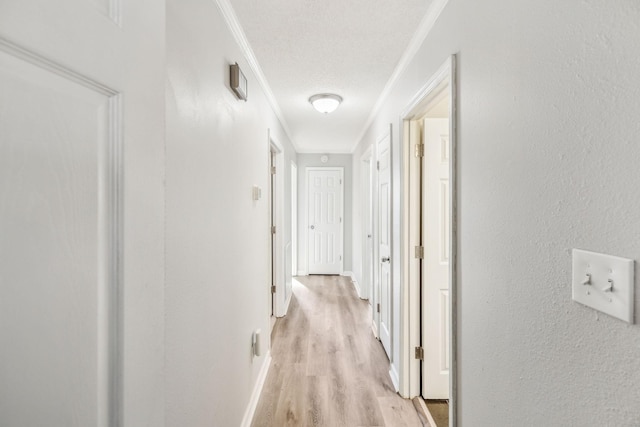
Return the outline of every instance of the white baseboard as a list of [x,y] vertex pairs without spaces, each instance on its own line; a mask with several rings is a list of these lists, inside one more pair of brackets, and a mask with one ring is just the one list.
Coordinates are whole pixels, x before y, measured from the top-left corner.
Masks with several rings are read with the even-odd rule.
[[256,381],[251,397],[241,424],[241,427],[250,427],[258,404],[259,400],[270,366],[272,358],[271,357],[270,351],[268,351],[265,356],[264,360]]
[[308,275],[306,271],[304,270],[298,270],[297,272],[297,276],[306,276]]
[[396,368],[394,364],[391,364],[389,374],[396,391],[397,393],[399,390],[399,375]]
[[284,310],[281,316],[278,317],[282,317],[286,316],[291,301],[292,293],[290,293],[289,296],[285,302],[284,306]]
[[379,339],[378,329],[375,321],[372,321],[371,327],[373,334],[376,339]]
[[342,273],[341,272],[341,276],[350,277],[351,281],[353,284],[357,294],[360,299],[366,299],[364,298],[363,298],[361,289],[354,273],[350,271],[346,271]]
[[352,280],[352,282],[356,291],[357,294],[360,299],[365,299],[362,297],[362,293],[359,284],[356,280]]

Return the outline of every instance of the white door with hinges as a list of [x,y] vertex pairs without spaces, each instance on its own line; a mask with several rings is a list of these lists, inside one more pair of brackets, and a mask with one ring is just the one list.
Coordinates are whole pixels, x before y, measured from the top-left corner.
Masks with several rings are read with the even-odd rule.
[[387,354],[391,360],[392,308],[391,249],[391,229],[392,225],[391,218],[391,170],[390,135],[387,135],[377,143],[378,163],[378,204],[378,231],[377,235],[378,247],[378,256],[379,302],[379,337]]
[[307,181],[308,217],[308,274],[341,274],[343,270],[343,189],[344,185],[342,168],[306,168]]
[[424,146],[423,171],[423,220],[422,239],[424,247],[423,272],[423,340],[424,353],[422,391],[424,399],[449,399],[449,341],[449,306],[449,234],[450,229],[449,200],[449,120],[445,118],[426,118],[423,123],[423,142]]
[[0,425],[9,426],[86,427],[162,425],[164,418],[157,402],[162,402],[163,342],[164,249],[165,51],[165,3],[139,0],[3,0],[0,6],[0,347]]

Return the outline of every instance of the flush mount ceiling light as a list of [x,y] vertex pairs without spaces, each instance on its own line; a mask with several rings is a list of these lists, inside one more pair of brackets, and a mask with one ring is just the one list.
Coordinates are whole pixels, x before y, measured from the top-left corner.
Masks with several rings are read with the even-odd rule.
[[326,114],[332,112],[337,109],[339,105],[343,99],[339,95],[331,94],[317,94],[309,98],[309,101],[316,110],[322,113]]

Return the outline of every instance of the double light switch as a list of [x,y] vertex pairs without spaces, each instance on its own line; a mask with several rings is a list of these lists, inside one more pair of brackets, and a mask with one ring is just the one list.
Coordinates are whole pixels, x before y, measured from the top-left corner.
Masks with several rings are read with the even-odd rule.
[[634,260],[623,258],[576,249],[574,249],[572,259],[572,296],[573,300],[597,310],[630,323],[634,323]]

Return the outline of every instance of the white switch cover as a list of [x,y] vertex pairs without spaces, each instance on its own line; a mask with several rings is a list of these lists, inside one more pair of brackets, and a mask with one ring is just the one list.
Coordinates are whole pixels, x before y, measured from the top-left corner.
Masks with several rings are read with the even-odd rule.
[[634,323],[634,260],[623,258],[576,249],[574,249],[572,259],[572,299],[580,303],[602,312],[630,323]]
[[252,191],[252,197],[254,201],[256,201],[260,200],[262,195],[261,192],[261,188],[258,186],[253,186]]

